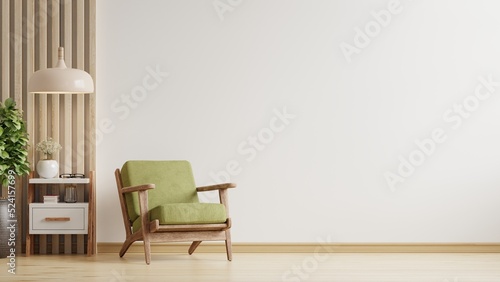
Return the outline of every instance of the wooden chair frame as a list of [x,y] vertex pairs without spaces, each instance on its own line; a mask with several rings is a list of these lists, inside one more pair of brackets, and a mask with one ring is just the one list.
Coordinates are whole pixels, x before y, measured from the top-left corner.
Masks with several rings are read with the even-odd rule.
[[[154,184],[147,184],[129,187],[123,187],[120,169],[115,169],[115,175],[125,229],[126,237],[119,254],[122,258],[134,241],[144,241],[145,262],[150,265],[151,257],[150,242],[178,242],[193,241],[188,251],[189,255],[193,253],[202,241],[211,241],[224,240],[226,248],[227,258],[230,262],[232,260],[231,237],[230,232],[231,224],[231,220],[229,216],[229,207],[228,202],[227,189],[236,187],[235,183],[229,183],[198,187],[196,188],[197,192],[201,192],[218,190],[220,203],[224,205],[226,210],[227,219],[225,223],[213,224],[168,225],[160,225],[158,220],[149,221],[148,210],[148,190],[156,188]],[[138,192],[139,203],[140,207],[141,228],[132,234],[132,224],[128,216],[127,206],[125,195],[134,192]]]

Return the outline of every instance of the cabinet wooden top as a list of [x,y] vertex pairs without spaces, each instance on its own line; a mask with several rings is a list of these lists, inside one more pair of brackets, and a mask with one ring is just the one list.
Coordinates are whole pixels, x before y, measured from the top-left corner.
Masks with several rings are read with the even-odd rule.
[[41,178],[30,178],[29,181],[30,184],[86,184],[90,183],[90,179],[88,178],[53,178],[49,179]]

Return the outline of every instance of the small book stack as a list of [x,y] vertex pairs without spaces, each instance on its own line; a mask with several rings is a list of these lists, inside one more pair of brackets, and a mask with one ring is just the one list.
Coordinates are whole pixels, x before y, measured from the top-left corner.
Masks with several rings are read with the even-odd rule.
[[45,195],[43,196],[44,200],[44,203],[58,203],[59,199],[59,196],[57,195]]

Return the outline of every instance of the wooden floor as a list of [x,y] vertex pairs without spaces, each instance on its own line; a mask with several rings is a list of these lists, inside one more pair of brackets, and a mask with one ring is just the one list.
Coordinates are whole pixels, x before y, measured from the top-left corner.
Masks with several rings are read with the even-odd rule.
[[373,253],[367,254],[295,253],[291,254],[279,253],[234,253],[232,262],[226,261],[223,253],[196,253],[191,256],[184,254],[152,254],[152,262],[149,266],[144,263],[144,255],[135,253],[128,254],[123,258],[119,258],[117,254],[106,253],[90,257],[79,255],[51,255],[24,257],[17,257],[15,276],[8,273],[7,259],[0,259],[0,281],[145,281],[246,281],[327,281],[356,282],[360,281],[437,282],[494,282],[500,282],[500,254],[379,254]]

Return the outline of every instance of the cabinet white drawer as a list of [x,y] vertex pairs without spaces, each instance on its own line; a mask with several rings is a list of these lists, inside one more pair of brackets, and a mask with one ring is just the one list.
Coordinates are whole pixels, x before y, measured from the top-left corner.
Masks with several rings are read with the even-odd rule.
[[88,203],[61,204],[48,204],[32,203],[29,208],[30,212],[30,234],[87,234],[88,224]]

